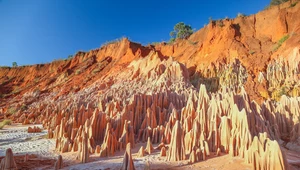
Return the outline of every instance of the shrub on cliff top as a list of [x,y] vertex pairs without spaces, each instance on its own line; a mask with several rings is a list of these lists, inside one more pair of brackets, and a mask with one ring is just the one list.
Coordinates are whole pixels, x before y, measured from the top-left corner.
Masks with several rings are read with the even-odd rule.
[[12,66],[15,67],[19,66],[18,65],[17,62],[12,62]]
[[278,5],[282,3],[289,1],[287,0],[271,0],[270,5],[271,6]]
[[193,34],[193,31],[191,26],[189,25],[184,24],[183,22],[181,22],[177,23],[174,27],[174,30],[171,32],[170,33],[171,39],[186,39],[191,35]]

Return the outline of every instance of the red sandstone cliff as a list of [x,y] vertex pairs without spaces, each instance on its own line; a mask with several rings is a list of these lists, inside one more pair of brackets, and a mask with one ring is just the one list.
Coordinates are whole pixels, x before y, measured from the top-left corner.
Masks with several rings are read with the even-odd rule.
[[148,141],[149,145],[144,151],[151,152],[151,143],[161,143],[162,152],[168,161],[176,161],[190,158],[191,162],[201,161],[214,152],[223,153],[244,158],[246,163],[252,164],[255,169],[289,169],[288,162],[280,145],[300,152],[300,114],[299,85],[300,61],[300,3],[292,8],[289,2],[250,16],[213,21],[195,33],[187,40],[180,40],[172,44],[163,43],[153,46],[143,46],[125,39],[88,52],[79,52],[71,59],[45,64],[12,68],[0,68],[0,119],[7,118],[24,124],[41,123],[49,130],[49,138],[56,138],[56,148],[58,152],[78,152],[81,162],[88,162],[89,153],[101,156],[109,156],[128,147],[124,156],[124,167],[132,167],[130,147],[135,147],[135,143]]

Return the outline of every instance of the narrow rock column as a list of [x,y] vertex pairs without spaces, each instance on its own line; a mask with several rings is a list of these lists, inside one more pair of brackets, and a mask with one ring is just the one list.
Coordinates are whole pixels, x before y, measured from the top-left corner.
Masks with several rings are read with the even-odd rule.
[[131,150],[131,145],[129,142],[126,146],[126,149],[123,160],[123,164],[121,168],[121,170],[135,170],[135,169],[132,157]]
[[167,161],[176,161],[185,160],[186,158],[184,144],[184,139],[183,130],[181,125],[179,121],[177,120],[174,127],[173,128],[172,132],[171,141],[168,154],[167,157]]
[[154,149],[151,142],[150,137],[148,137],[147,145],[145,151],[147,154],[151,154]]
[[63,162],[61,154],[60,156],[59,154],[58,159],[55,164],[55,168],[54,166],[55,170],[61,169],[63,166]]
[[81,144],[80,150],[78,151],[79,153],[78,152],[79,159],[81,162],[82,163],[87,163],[89,161],[89,157],[88,142],[88,138],[86,133],[84,132]]
[[3,159],[2,160],[0,164],[0,170],[17,170],[17,166],[14,159],[12,149],[10,148],[9,147],[6,151],[5,158]]

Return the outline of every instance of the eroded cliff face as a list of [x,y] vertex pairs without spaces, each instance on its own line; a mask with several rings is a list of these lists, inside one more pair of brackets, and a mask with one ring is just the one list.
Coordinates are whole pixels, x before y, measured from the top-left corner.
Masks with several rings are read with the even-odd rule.
[[[300,100],[299,96],[300,20],[300,3],[291,8],[289,2],[254,15],[235,19],[214,21],[194,34],[187,40],[182,40],[172,44],[162,44],[145,47],[125,39],[89,52],[79,52],[71,59],[48,64],[13,68],[0,68],[0,90],[1,94],[0,119],[7,118],[24,124],[41,123],[48,129],[48,137],[56,139],[56,152],[77,152],[79,160],[84,163],[88,162],[90,153],[103,157],[113,156],[116,152],[125,150],[123,169],[133,169],[131,150],[138,143],[147,141],[147,146],[138,152],[141,157],[152,152],[152,144],[159,144],[160,155],[170,161],[177,161],[189,159],[191,163],[205,160],[212,154],[228,154],[241,157],[255,169],[289,169],[290,162],[281,147],[300,152]],[[300,166],[300,161],[292,161],[293,165]],[[279,43],[280,39],[287,36],[286,41]]]

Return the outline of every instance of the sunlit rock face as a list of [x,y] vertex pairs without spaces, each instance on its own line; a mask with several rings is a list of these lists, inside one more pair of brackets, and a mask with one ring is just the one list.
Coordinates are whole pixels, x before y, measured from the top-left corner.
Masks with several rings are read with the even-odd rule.
[[[78,160],[84,163],[89,162],[89,154],[96,154],[100,157],[114,156],[115,152],[121,151],[127,148],[124,159],[124,167],[133,168],[130,153],[130,148],[134,148],[137,143],[147,142],[146,148],[140,148],[139,157],[152,153],[153,149],[152,144],[162,144],[160,148],[160,155],[168,161],[175,161],[188,160],[192,163],[206,160],[212,154],[227,154],[244,158],[246,163],[252,164],[255,169],[271,169],[275,167],[279,169],[287,169],[287,161],[284,153],[279,146],[282,141],[289,137],[289,143],[295,145],[299,137],[299,111],[300,103],[299,98],[291,98],[283,95],[278,103],[268,100],[260,105],[250,99],[243,87],[243,82],[236,80],[231,84],[233,88],[223,87],[215,93],[209,92],[204,84],[196,88],[190,83],[188,73],[185,66],[171,59],[160,58],[157,53],[151,51],[147,57],[132,62],[125,71],[114,77],[106,78],[113,83],[108,87],[102,89],[96,93],[85,93],[85,95],[74,95],[70,98],[58,102],[50,101],[46,103],[40,103],[38,119],[42,121],[44,126],[56,141],[56,148],[58,152],[78,152]],[[95,91],[96,86],[101,82],[97,82],[85,91]],[[229,69],[234,65],[228,65]]]
[[[287,4],[247,17],[222,20],[224,27],[217,26],[220,21],[212,22],[194,34],[187,40],[180,40],[173,44],[162,43],[155,46],[143,46],[125,39],[88,52],[79,52],[70,60],[54,62],[49,64],[7,69],[0,67],[0,91],[7,95],[0,98],[0,119],[9,118],[24,125],[41,123],[48,132],[48,138],[56,141],[56,152],[67,153],[76,153],[79,162],[86,163],[91,161],[90,156],[97,155],[97,157],[108,158],[115,156],[117,152],[124,152],[124,156],[122,169],[134,169],[132,150],[138,148],[137,157],[142,158],[157,151],[160,157],[169,162],[187,161],[192,164],[206,160],[213,156],[228,155],[241,158],[255,169],[289,169],[289,165],[300,166],[299,160],[288,160],[285,148],[300,153],[300,83],[299,19],[300,3],[291,9]],[[278,45],[278,41],[287,34],[289,37],[276,52],[272,47]],[[28,128],[28,132],[40,132],[38,128]],[[19,92],[11,91],[18,86]]]

